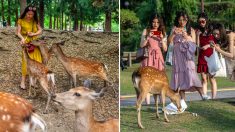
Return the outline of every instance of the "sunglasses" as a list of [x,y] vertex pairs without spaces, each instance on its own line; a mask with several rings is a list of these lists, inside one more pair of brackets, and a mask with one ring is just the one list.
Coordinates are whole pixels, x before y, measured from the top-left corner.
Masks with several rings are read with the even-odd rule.
[[204,20],[200,20],[199,23],[204,24],[207,22]]
[[29,7],[27,8],[31,11],[36,11],[36,7]]

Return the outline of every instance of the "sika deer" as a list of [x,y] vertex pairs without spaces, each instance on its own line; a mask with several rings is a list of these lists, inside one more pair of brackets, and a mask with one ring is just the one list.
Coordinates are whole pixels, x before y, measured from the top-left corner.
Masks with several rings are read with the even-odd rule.
[[119,120],[117,119],[111,119],[107,121],[96,121],[93,116],[92,108],[93,104],[93,100],[97,99],[103,95],[103,90],[102,88],[101,92],[97,93],[95,91],[85,87],[76,87],[78,88],[71,89],[67,92],[61,93],[56,94],[56,96],[53,100],[68,109],[76,111],[75,112],[75,117],[74,132],[118,132],[119,124]]
[[[59,43],[54,43],[51,48],[49,52],[53,52],[57,58],[62,64],[69,75],[71,81],[71,77],[73,79],[74,87],[76,87],[76,79],[77,75],[80,77],[87,77],[85,78],[94,77],[98,77],[104,80],[104,84],[106,87],[106,82],[112,83],[108,80],[108,79],[106,74],[107,68],[105,64],[96,61],[86,60],[81,58],[67,57],[63,52],[59,44],[63,45],[65,43],[63,42]],[[114,86],[113,88],[115,95],[116,93]],[[72,89],[72,83],[70,80],[71,87]]]
[[32,41],[32,44],[39,47],[42,57],[44,66],[45,64],[46,66],[51,56],[51,54],[49,52],[49,48],[46,46],[44,41],[42,40],[36,40]]
[[23,45],[23,56],[26,62],[27,66],[27,71],[29,75],[30,80],[29,89],[29,96],[31,96],[31,87],[36,85],[36,81],[38,80],[42,88],[47,92],[48,96],[48,98],[45,110],[44,109],[44,113],[47,113],[47,111],[51,98],[54,94],[55,82],[54,77],[54,73],[48,70],[48,68],[43,64],[31,59],[30,58],[27,52],[27,50]]
[[34,131],[37,126],[39,126],[43,132],[46,132],[47,127],[45,122],[40,116],[35,113],[34,112],[32,105],[24,99],[18,96],[8,93],[0,92],[0,132],[30,132]]
[[152,67],[148,66],[144,67],[142,67],[138,69],[139,70],[133,72],[132,77],[132,81],[136,91],[137,97],[137,102],[136,104],[138,116],[138,125],[140,128],[144,128],[141,122],[141,115],[140,113],[141,109],[141,105],[147,94],[147,93],[151,93],[155,96],[154,97],[156,105],[156,114],[157,118],[159,118],[158,107],[158,94],[162,95],[161,96],[163,106],[162,109],[164,113],[164,117],[166,122],[170,122],[169,121],[166,115],[165,108],[165,96],[169,97],[170,98],[172,102],[176,103],[177,108],[181,111],[180,99],[179,90],[180,89],[176,90],[179,92],[174,92],[170,87],[168,81],[168,79],[165,73],[165,71],[160,71]]

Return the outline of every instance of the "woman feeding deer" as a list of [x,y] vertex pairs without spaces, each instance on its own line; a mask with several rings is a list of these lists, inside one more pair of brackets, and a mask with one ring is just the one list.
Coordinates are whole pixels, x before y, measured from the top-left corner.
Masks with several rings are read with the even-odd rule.
[[[28,53],[31,59],[32,59],[41,63],[42,63],[42,59],[41,54],[39,48],[31,44],[31,41],[37,39],[37,36],[41,34],[42,32],[42,30],[38,20],[37,14],[36,7],[32,6],[27,6],[24,11],[20,17],[19,21],[18,19],[17,33],[18,37],[22,40],[20,40],[20,44],[27,44]],[[22,58],[22,77],[20,87],[21,89],[25,89],[25,83],[27,72],[26,63],[23,57]]]

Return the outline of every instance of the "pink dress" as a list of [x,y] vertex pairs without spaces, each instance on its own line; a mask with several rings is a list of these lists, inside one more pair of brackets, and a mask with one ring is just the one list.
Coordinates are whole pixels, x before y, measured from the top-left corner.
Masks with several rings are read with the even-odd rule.
[[142,67],[147,66],[151,66],[157,69],[162,70],[164,69],[164,61],[163,56],[161,50],[161,48],[160,39],[156,37],[148,37],[150,38],[146,38],[148,39],[149,46],[148,50],[149,48],[149,57],[145,59],[141,62],[141,65]]

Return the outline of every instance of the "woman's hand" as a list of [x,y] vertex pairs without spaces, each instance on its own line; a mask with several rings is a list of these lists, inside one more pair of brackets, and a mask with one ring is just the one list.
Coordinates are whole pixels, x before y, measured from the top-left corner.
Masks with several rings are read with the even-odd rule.
[[25,39],[23,37],[23,40],[22,38],[20,42],[18,42],[22,45],[25,44]]
[[207,49],[211,46],[209,44],[204,46],[200,49],[205,50]]
[[213,44],[213,47],[215,47],[215,50],[219,52],[220,50],[221,52],[221,49],[219,45],[217,44]]
[[36,35],[36,34],[32,32],[29,32],[27,33],[29,37],[30,36],[31,37]]
[[182,34],[186,41],[193,41],[192,37],[188,35],[186,31],[183,31]]

